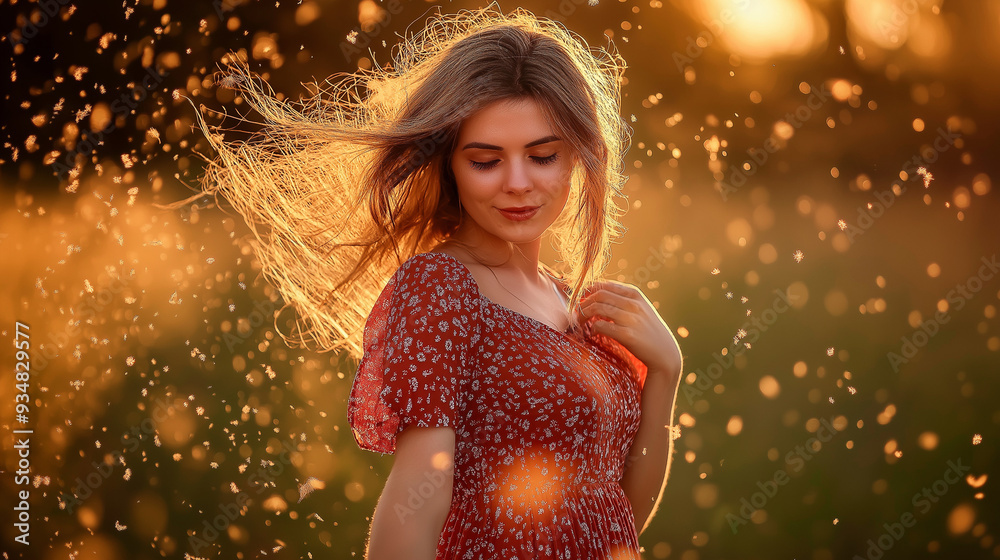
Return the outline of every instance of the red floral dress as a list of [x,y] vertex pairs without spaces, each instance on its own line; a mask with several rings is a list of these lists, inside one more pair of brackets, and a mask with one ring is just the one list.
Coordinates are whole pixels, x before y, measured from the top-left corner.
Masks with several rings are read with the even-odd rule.
[[620,484],[626,458],[639,426],[641,390],[647,367],[612,338],[582,329],[563,332],[486,299],[468,268],[453,256],[442,253],[422,253],[407,260],[390,279],[375,304],[363,334],[364,351],[349,399],[348,419],[359,447],[382,453],[394,453],[396,435],[407,426],[452,427],[456,431],[453,501],[437,546],[436,559],[640,559],[638,541],[632,509]]

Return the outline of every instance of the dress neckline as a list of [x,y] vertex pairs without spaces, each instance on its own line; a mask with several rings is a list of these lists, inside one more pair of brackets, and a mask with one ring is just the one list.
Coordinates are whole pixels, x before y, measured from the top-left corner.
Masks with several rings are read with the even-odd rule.
[[[470,278],[479,296],[484,302],[518,318],[528,321],[533,324],[541,327],[551,332],[567,336],[573,336],[573,327],[572,320],[566,330],[560,331],[553,327],[529,316],[525,315],[493,301],[482,293],[474,276],[471,271],[465,264],[452,255],[442,252],[429,252],[423,254],[434,255],[442,255],[458,263]],[[542,271],[557,281],[560,281],[546,271]]]

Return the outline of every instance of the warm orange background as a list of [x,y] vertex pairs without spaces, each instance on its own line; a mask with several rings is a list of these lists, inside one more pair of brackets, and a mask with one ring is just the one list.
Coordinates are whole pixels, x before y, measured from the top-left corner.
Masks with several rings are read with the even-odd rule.
[[[661,511],[641,538],[646,558],[693,560],[874,558],[873,543],[889,558],[987,558],[1000,556],[995,492],[1000,278],[988,265],[1000,249],[997,190],[1000,3],[938,0],[679,0],[501,3],[558,19],[596,47],[611,37],[629,64],[622,112],[636,132],[627,159],[628,233],[607,276],[640,286],[679,338],[688,372],[676,408],[683,430]],[[358,558],[392,458],[358,451],[345,419],[354,364],[335,355],[288,349],[273,330],[280,297],[258,277],[244,225],[232,212],[203,204],[170,213],[151,206],[185,197],[203,163],[188,96],[208,109],[254,116],[207,77],[226,50],[244,50],[277,91],[293,98],[308,92],[302,83],[373,64],[385,65],[397,35],[418,27],[430,8],[450,12],[479,5],[469,2],[303,0],[298,2],[144,0],[132,8],[81,1],[51,17],[38,2],[0,3],[3,67],[0,239],[1,426],[0,543],[14,558],[185,558]],[[31,546],[14,544],[15,436],[14,321],[31,327]],[[194,542],[219,515],[227,517],[219,534],[196,550]]]

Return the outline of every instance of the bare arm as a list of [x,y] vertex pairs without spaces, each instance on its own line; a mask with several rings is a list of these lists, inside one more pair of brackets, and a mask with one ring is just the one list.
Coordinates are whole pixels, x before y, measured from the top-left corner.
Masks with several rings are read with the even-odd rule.
[[[418,560],[432,560],[451,505],[455,443],[455,431],[451,428],[429,428],[407,427],[397,436],[395,460],[374,513],[366,556],[366,560],[385,560],[403,558]],[[428,486],[434,491],[427,492]]]
[[640,425],[628,457],[621,485],[632,506],[638,534],[644,531],[658,508],[666,485],[672,457],[673,446],[670,429],[665,426],[672,425],[674,403],[680,380],[680,368],[675,372],[659,372],[649,371],[642,391]]

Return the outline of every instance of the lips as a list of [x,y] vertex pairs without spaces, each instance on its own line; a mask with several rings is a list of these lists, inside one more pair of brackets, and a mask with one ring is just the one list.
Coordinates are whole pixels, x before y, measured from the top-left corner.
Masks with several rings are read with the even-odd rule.
[[[527,206],[525,207],[514,207],[506,209],[497,208],[498,212],[507,219],[516,222],[521,222],[529,220],[538,214],[540,206],[534,207]],[[513,208],[518,208],[523,210],[516,210]]]

